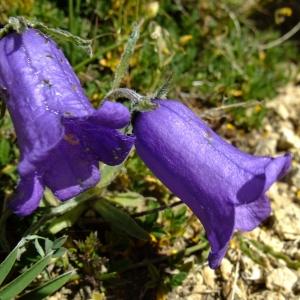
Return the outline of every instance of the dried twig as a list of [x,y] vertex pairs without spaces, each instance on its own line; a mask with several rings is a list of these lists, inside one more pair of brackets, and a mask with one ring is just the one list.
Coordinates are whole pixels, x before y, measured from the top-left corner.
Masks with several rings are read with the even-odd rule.
[[239,250],[238,259],[236,265],[235,274],[234,272],[234,277],[232,285],[231,294],[230,292],[229,300],[234,300],[235,298],[236,289],[238,277],[239,276],[240,262],[241,253]]
[[294,35],[300,30],[300,22],[298,22],[292,29],[279,38],[266,44],[259,45],[258,47],[260,50],[264,50],[272,48],[278,46],[289,39]]

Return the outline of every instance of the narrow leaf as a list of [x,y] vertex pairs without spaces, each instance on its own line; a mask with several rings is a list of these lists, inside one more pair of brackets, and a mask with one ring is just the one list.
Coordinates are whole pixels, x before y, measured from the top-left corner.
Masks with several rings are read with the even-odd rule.
[[50,280],[43,285],[27,293],[19,298],[21,300],[33,300],[31,299],[37,300],[41,300],[52,294],[57,291],[62,287],[69,281],[74,277],[74,271],[69,271],[55,278]]
[[71,227],[77,220],[81,215],[86,208],[85,205],[80,205],[67,212],[63,215],[54,219],[53,220],[49,226],[48,229],[50,233],[55,234],[68,227]]
[[0,163],[3,165],[7,164],[9,162],[10,158],[10,146],[9,142],[5,139],[2,139],[0,142]]
[[31,238],[31,236],[29,236],[20,240],[20,241],[15,247],[9,254],[1,264],[0,267],[0,287],[1,285],[12,268],[15,262],[18,258],[20,254],[20,248],[28,241],[26,240]]
[[57,249],[63,246],[67,239],[67,236],[63,236],[53,241],[53,249]]
[[144,240],[148,240],[148,234],[143,228],[138,225],[132,217],[122,210],[112,205],[105,199],[102,199],[95,202],[94,207],[98,213],[102,216],[104,220],[110,223],[117,228],[121,230],[129,235],[138,239]]
[[50,240],[46,238],[45,241],[45,250],[46,254],[50,253],[52,251],[53,247],[53,242]]
[[133,30],[129,38],[123,54],[122,55],[120,63],[117,68],[116,72],[115,73],[115,77],[112,86],[112,90],[118,88],[120,85],[121,81],[126,73],[128,69],[129,63],[129,61],[134,51],[135,46],[138,39],[139,38],[141,23],[137,24],[133,27]]
[[3,300],[11,300],[27,287],[43,270],[47,265],[52,257],[52,253],[49,254],[41,259],[31,267],[22,274],[15,279],[0,290],[0,299]]
[[101,180],[97,186],[97,188],[102,189],[108,186],[116,177],[120,172],[122,170],[123,166],[122,164],[115,166],[111,166],[103,164],[102,164],[100,169],[101,171]]
[[155,99],[164,99],[166,98],[170,88],[172,81],[172,73],[171,73],[167,75],[166,79],[160,87],[158,88],[153,97]]
[[37,251],[41,257],[44,257],[45,255],[45,253],[43,249],[40,244],[38,239],[35,239],[34,244]]
[[5,259],[1,264],[0,267],[0,285],[1,285],[12,268],[16,260],[18,252],[18,248],[16,247]]

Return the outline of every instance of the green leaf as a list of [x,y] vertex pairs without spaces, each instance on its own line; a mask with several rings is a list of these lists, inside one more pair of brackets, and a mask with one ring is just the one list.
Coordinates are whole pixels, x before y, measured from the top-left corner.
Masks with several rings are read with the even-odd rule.
[[6,277],[9,273],[13,266],[16,260],[18,253],[18,251],[19,247],[17,246],[5,259],[1,264],[0,267],[0,285],[2,284]]
[[166,78],[162,85],[158,88],[153,97],[155,99],[164,99],[166,98],[168,93],[170,89],[170,86],[172,82],[172,73],[169,73]]
[[171,277],[169,282],[171,287],[176,287],[182,284],[182,283],[187,276],[189,274],[186,272],[181,272],[177,274],[176,274]]
[[19,33],[25,31],[29,27],[36,28],[48,35],[52,36],[54,39],[65,42],[69,42],[80,48],[84,49],[92,57],[92,41],[90,40],[83,39],[75,35],[74,35],[67,31],[57,28],[51,28],[47,26],[43,23],[36,20],[29,20],[22,16],[15,17],[10,17],[7,24],[2,28],[0,30],[0,37],[2,37],[9,33],[12,29]]
[[53,246],[52,246],[53,248],[51,249],[57,249],[63,246],[67,239],[67,236],[63,236],[53,241]]
[[[157,210],[156,212],[150,213],[146,215],[141,218],[143,220],[143,224],[147,224],[145,225],[152,227],[156,221],[159,215],[159,213]],[[150,199],[152,198],[148,198],[148,205],[147,205],[149,210],[155,209],[159,207],[160,206],[157,200],[153,200],[156,198]]]
[[15,279],[0,290],[0,299],[3,300],[11,300],[27,287],[43,270],[47,265],[49,263],[53,253],[51,253],[41,259],[31,267],[22,274]]
[[45,250],[46,254],[47,254],[52,251],[53,247],[53,242],[50,240],[46,238],[45,241]]
[[94,207],[97,212],[102,216],[104,220],[110,223],[115,227],[133,237],[143,240],[148,240],[148,234],[143,228],[139,226],[132,217],[122,210],[112,205],[106,199],[102,199],[95,202]]
[[137,207],[145,202],[146,198],[144,197],[140,194],[135,192],[126,192],[122,193],[113,194],[106,200],[108,200],[117,204],[123,207]]
[[19,258],[19,257],[22,251],[21,252],[21,248],[25,245],[27,241],[39,238],[38,236],[37,236],[30,235],[26,237],[21,239],[20,241],[0,265],[0,285],[1,285],[12,268],[17,258],[18,260]]
[[34,299],[35,300],[39,300],[43,299],[57,291],[69,281],[76,276],[73,271],[69,271],[55,278],[50,280],[43,285],[27,293],[19,298],[21,300],[30,300]]
[[142,23],[138,23],[140,24],[136,24],[133,26],[133,30],[129,38],[123,54],[122,55],[120,62],[115,73],[115,77],[112,86],[112,91],[120,86],[121,81],[126,74],[129,65],[129,61],[134,51],[135,46],[139,37]]
[[38,239],[35,239],[34,242],[35,247],[40,256],[43,257],[45,256],[45,252],[41,246]]
[[48,228],[49,232],[53,234],[56,234],[62,230],[68,227],[71,227],[78,219],[86,208],[85,205],[78,205],[78,206],[67,212],[61,216],[54,219],[51,223]]
[[97,188],[102,189],[106,187],[114,180],[121,170],[122,170],[123,166],[122,164],[115,166],[111,166],[103,164],[102,164],[100,168],[101,172],[101,180],[97,186]]
[[67,249],[63,247],[59,249],[54,252],[53,257],[54,258],[60,258],[65,255],[65,254],[67,251]]
[[9,162],[10,158],[10,144],[7,140],[3,139],[1,139],[0,142],[0,163],[3,165],[7,164]]

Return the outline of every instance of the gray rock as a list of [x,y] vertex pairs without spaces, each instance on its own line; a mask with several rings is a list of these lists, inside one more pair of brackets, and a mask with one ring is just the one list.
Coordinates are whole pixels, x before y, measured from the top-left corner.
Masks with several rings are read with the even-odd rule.
[[272,270],[267,276],[266,283],[267,288],[270,290],[276,291],[282,290],[286,292],[291,292],[294,285],[296,284],[297,280],[297,275],[287,267],[283,267]]

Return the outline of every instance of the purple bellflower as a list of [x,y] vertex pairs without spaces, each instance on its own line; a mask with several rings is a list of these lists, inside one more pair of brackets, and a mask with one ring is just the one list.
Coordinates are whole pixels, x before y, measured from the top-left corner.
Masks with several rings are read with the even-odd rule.
[[225,254],[230,240],[235,230],[246,231],[252,230],[268,217],[271,211],[270,204],[265,193],[272,184],[286,173],[291,163],[291,156],[288,154],[274,158],[253,156],[240,151],[222,139],[189,109],[179,102],[171,100],[156,100],[155,102],[158,106],[155,110],[137,114],[134,123],[134,132],[136,136],[136,149],[138,154],[153,172],[172,192],[183,200],[188,205],[201,221],[206,231],[211,247],[209,258],[209,264],[211,268],[217,268]]
[[63,201],[73,197],[93,186],[100,180],[99,167],[99,160],[111,166],[119,164],[125,159],[135,140],[132,136],[127,136],[118,130],[125,126],[130,121],[130,114],[127,108],[120,104],[106,101],[98,110],[94,109],[84,94],[79,81],[63,53],[53,41],[35,29],[29,29],[21,34],[15,33],[10,33],[0,40],[0,88],[3,94],[15,128],[21,155],[19,166],[20,180],[15,197],[10,203],[12,210],[19,215],[27,215],[33,212],[38,206],[43,194],[44,188],[49,187],[59,200]]

